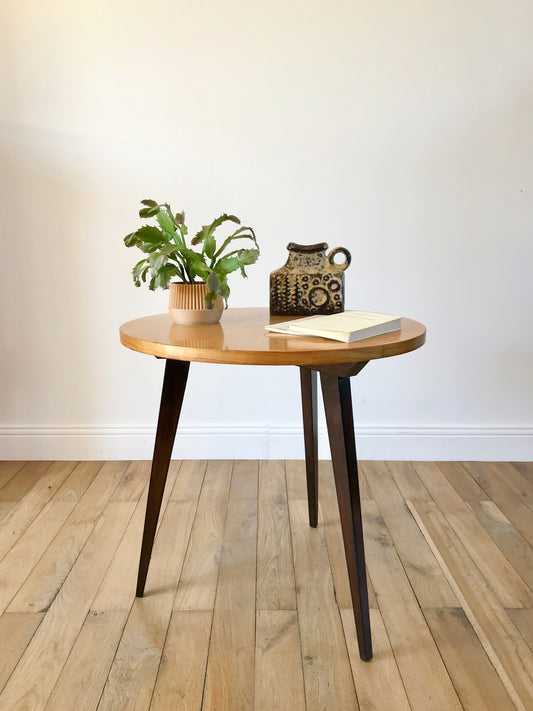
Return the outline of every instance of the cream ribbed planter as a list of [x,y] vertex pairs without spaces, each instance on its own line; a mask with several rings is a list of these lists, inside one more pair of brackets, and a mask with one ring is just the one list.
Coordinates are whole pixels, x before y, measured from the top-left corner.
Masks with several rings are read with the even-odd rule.
[[204,297],[207,292],[207,287],[205,283],[200,283],[188,284],[179,282],[175,282],[170,284],[169,297],[169,311],[172,318],[176,323],[183,324],[209,324],[218,323],[224,310],[224,302],[221,296],[218,295],[213,309],[206,309]]

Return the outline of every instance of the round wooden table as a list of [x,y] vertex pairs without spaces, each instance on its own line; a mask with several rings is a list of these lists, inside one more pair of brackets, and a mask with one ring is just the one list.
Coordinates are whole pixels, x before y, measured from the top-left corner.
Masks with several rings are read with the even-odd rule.
[[264,325],[289,320],[285,317],[270,317],[267,308],[245,308],[226,310],[219,324],[194,326],[175,324],[167,313],[128,321],[120,327],[120,342],[131,350],[165,359],[166,363],[151,472],[137,584],[137,596],[143,595],[166,479],[191,362],[258,365],[297,365],[300,371],[309,514],[310,525],[316,528],[318,519],[317,397],[317,372],[320,377],[350,585],[360,655],[363,660],[371,660],[372,652],[362,522],[350,383],[349,378],[357,374],[371,360],[399,355],[419,348],[425,341],[425,327],[418,322],[403,318],[401,330],[348,344],[317,337],[291,336],[267,332]]

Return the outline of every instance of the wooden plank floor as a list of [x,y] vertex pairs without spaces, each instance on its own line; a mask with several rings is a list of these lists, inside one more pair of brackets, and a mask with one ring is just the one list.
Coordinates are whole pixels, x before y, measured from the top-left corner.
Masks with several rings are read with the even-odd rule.
[[144,599],[133,598],[149,472],[148,462],[0,462],[0,711],[273,711],[460,711],[533,710],[533,465],[501,463],[362,462],[361,479],[374,654],[370,664],[359,660],[330,462],[320,464],[320,527],[308,527],[304,464],[292,461],[172,461]]

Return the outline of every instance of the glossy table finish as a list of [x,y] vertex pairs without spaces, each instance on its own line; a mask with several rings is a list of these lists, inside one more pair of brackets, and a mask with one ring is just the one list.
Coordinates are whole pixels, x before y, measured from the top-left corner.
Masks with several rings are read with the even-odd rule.
[[120,329],[121,343],[132,350],[159,357],[198,362],[262,365],[306,365],[351,363],[393,356],[413,350],[421,346],[426,338],[424,325],[409,319],[402,319],[402,330],[349,344],[316,337],[286,336],[265,331],[264,325],[290,320],[286,317],[270,317],[267,308],[245,308],[241,309],[229,309],[223,314],[220,324],[204,326],[179,325],[172,322],[169,313],[137,319],[126,323]]
[[270,333],[264,330],[265,324],[285,321],[287,317],[270,317],[267,308],[228,309],[223,315],[220,324],[195,326],[175,325],[168,314],[145,317],[125,323],[120,329],[121,343],[130,349],[166,360],[165,371],[150,480],[137,584],[137,596],[143,595],[166,479],[191,362],[260,365],[293,365],[299,367],[301,388],[309,514],[310,525],[316,528],[318,521],[317,390],[317,376],[319,372],[327,426],[360,656],[367,661],[372,658],[372,651],[361,510],[350,383],[350,377],[358,374],[369,361],[409,352],[422,346],[425,340],[425,327],[418,322],[403,318],[401,330],[349,344],[316,337],[303,337]]

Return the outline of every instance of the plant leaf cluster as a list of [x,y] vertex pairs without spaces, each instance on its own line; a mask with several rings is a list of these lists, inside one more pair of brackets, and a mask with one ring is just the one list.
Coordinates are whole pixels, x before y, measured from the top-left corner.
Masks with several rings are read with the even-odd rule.
[[[238,270],[246,278],[245,267],[256,262],[260,253],[252,227],[242,226],[240,220],[234,215],[223,214],[208,225],[203,226],[187,244],[188,229],[186,225],[184,212],[173,213],[169,203],[160,204],[153,200],[145,199],[140,202],[144,206],[139,212],[139,216],[144,219],[155,218],[157,225],[146,224],[123,238],[127,247],[138,247],[146,256],[135,265],[132,271],[133,282],[138,286],[147,281],[150,291],[159,288],[167,289],[175,278],[185,283],[206,282],[208,289],[205,299],[206,307],[213,308],[218,294],[227,302],[230,291],[227,281],[228,274]],[[215,236],[216,230],[227,222],[240,226],[218,244]],[[251,240],[254,247],[233,249],[233,241],[243,239]]]

